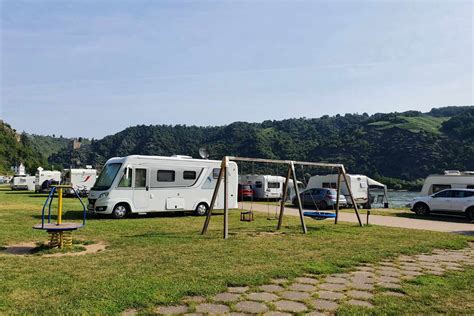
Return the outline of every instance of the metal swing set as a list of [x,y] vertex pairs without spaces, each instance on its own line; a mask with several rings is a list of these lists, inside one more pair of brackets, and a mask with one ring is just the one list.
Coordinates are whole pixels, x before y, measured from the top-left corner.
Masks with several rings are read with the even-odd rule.
[[[343,178],[349,194],[353,208],[358,220],[359,226],[363,226],[353,194],[349,184],[348,178],[343,164],[311,162],[287,160],[275,160],[269,159],[225,156],[222,160],[219,174],[213,194],[210,206],[201,233],[203,235],[207,233],[215,203],[222,183],[224,192],[224,206],[223,229],[223,238],[227,240],[229,231],[228,216],[229,212],[228,203],[228,174],[227,170],[229,161],[253,162],[257,163],[278,164],[288,165],[286,180],[283,189],[283,195],[280,204],[280,210],[276,229],[280,230],[282,225],[290,178],[292,178],[297,201],[302,231],[306,235],[307,229],[304,216],[306,216],[317,219],[335,218],[335,224],[338,224],[339,206],[339,199],[341,192],[341,183]],[[335,213],[323,212],[303,212],[303,207],[297,182],[297,178],[295,170],[295,165],[332,168],[337,169],[338,173],[337,182],[337,191]]]

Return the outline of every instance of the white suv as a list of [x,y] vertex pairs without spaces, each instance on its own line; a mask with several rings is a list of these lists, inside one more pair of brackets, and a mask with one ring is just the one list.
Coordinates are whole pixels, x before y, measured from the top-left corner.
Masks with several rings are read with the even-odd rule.
[[474,189],[447,189],[429,196],[417,197],[410,202],[410,209],[418,215],[426,215],[431,212],[458,213],[464,213],[469,220],[474,221]]

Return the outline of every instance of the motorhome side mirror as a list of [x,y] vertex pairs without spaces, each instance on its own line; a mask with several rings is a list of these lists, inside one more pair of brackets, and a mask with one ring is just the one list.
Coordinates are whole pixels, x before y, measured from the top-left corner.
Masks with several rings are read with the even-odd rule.
[[125,179],[127,179],[128,181],[129,175],[129,171],[128,173],[129,169],[127,166],[124,170]]

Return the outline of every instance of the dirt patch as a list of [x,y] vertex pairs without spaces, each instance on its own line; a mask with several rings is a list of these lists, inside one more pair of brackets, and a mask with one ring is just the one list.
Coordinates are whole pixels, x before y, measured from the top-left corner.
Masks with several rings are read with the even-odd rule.
[[37,247],[36,243],[32,242],[27,242],[29,243],[22,243],[14,245],[8,246],[3,250],[0,252],[3,253],[15,255],[28,255],[33,253],[33,252]]
[[[22,243],[14,245],[8,246],[4,249],[0,250],[0,254],[14,255],[21,256],[33,255],[35,251],[38,247],[36,243],[32,242]],[[83,245],[85,250],[77,252],[58,253],[41,255],[41,257],[54,257],[73,256],[77,256],[97,253],[106,249],[106,244],[100,242],[95,244]]]

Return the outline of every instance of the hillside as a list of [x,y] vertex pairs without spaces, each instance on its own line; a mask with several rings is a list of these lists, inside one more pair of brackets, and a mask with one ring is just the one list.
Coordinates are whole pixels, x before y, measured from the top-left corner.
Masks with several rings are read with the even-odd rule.
[[28,136],[24,133],[18,136],[11,126],[5,123],[0,120],[0,174],[7,174],[11,173],[10,168],[12,166],[23,162],[28,172],[33,174],[38,166],[47,166],[47,157],[44,157],[31,146]]
[[365,174],[407,188],[414,184],[417,179],[424,178],[429,174],[447,169],[474,170],[474,106],[468,107],[450,107],[435,109],[428,113],[412,111],[402,113],[376,114],[370,116],[366,114],[348,114],[331,117],[290,119],[279,121],[265,121],[261,123],[236,122],[226,126],[210,127],[156,125],[152,126],[141,125],[128,128],[116,134],[94,141],[77,151],[63,150],[49,158],[50,163],[67,166],[72,159],[98,166],[102,165],[110,157],[134,154],[159,155],[183,154],[197,157],[199,147],[204,146],[210,149],[211,158],[219,159],[225,155],[335,162],[344,163],[349,172]]

